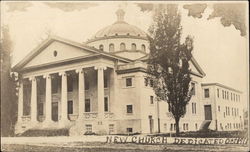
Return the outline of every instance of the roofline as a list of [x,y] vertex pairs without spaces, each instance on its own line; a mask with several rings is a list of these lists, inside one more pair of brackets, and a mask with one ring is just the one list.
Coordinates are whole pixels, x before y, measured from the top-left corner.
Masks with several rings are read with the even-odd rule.
[[199,65],[198,63],[192,55],[191,62],[193,62],[193,64],[196,68],[202,75],[204,77],[207,75],[205,73]]
[[102,40],[110,39],[123,38],[132,38],[137,39],[148,40],[148,38],[147,37],[143,37],[130,35],[115,35],[113,36],[99,37],[94,38],[87,41],[86,44],[97,41]]
[[230,90],[240,93],[244,93],[242,91],[229,87],[219,83],[201,83],[201,86],[219,86]]
[[50,44],[55,41],[61,42],[65,44],[68,44],[72,46],[87,50],[94,53],[101,54],[101,55],[113,58],[127,62],[131,62],[132,60],[122,57],[112,54],[99,50],[93,47],[87,46],[83,44],[66,39],[56,36],[52,36],[50,37],[44,41],[33,50],[25,57],[12,68],[14,71],[18,69],[18,68],[22,68],[24,66],[33,58],[37,55],[45,48]]
[[147,55],[147,53],[143,51],[139,50],[124,50],[120,51],[117,51],[109,53],[112,54],[118,54],[124,52],[129,52],[132,53],[130,52],[135,53],[137,52]]
[[[193,58],[192,56],[191,61],[195,67],[198,71],[199,72],[202,74],[199,74],[192,71],[191,72],[192,74],[198,76],[202,78],[206,76],[206,74],[205,73],[199,65],[197,61],[196,61],[194,57]],[[148,60],[149,54],[146,54],[146,55],[138,59],[135,60],[138,60],[145,61],[146,62]]]

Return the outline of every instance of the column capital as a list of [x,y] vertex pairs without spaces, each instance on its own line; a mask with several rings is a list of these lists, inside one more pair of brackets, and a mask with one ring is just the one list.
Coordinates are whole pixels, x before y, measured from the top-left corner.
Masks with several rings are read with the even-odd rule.
[[58,73],[60,77],[61,76],[67,76],[67,75],[66,71],[62,71]]
[[84,72],[83,68],[79,68],[74,71],[77,73],[84,73]]
[[28,78],[30,79],[28,80],[32,81],[36,81],[36,77],[34,76],[32,76]]
[[43,78],[47,78],[50,79],[51,77],[51,75],[49,74],[45,74],[44,73]]
[[97,70],[106,70],[107,68],[107,66],[103,66],[101,65],[99,66],[95,66],[94,69]]

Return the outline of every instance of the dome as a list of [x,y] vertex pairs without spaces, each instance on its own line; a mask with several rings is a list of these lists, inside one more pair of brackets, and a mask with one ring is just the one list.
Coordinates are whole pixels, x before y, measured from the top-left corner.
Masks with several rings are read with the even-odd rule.
[[122,9],[120,9],[116,11],[117,17],[117,21],[113,24],[102,29],[95,34],[91,39],[91,40],[95,40],[96,39],[108,37],[123,36],[129,36],[138,38],[145,39],[147,38],[147,34],[143,31],[137,27],[129,24],[124,21],[124,17],[125,13]]

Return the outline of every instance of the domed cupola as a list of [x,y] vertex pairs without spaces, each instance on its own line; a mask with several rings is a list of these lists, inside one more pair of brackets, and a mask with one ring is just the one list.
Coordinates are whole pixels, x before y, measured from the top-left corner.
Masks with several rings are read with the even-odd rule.
[[86,42],[88,45],[93,46],[98,49],[102,50],[106,52],[110,52],[131,51],[135,51],[148,52],[146,49],[148,45],[148,42],[147,35],[144,31],[133,25],[131,25],[124,21],[125,11],[119,8],[116,12],[117,17],[117,21],[111,25],[104,28],[98,31],[91,39]]
[[143,39],[145,39],[147,38],[147,34],[143,31],[142,30],[135,26],[131,25],[124,21],[125,12],[121,9],[118,9],[116,12],[117,17],[117,21],[111,25],[104,28],[100,30],[92,37],[90,41],[93,41],[104,38],[117,37],[128,36],[135,37]]

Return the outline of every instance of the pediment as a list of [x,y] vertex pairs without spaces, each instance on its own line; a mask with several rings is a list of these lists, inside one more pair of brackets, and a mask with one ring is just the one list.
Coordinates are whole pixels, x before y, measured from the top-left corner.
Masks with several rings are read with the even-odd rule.
[[[194,57],[192,57],[189,63],[190,68],[192,72],[192,74],[202,77],[204,77],[206,75],[204,71],[202,69],[197,62]],[[147,61],[149,57],[149,55],[146,55],[136,60],[140,60],[146,62],[147,62]]]
[[54,41],[45,48],[46,49],[41,50],[39,54],[38,54],[33,58],[24,66],[25,68],[28,67],[36,66],[46,64],[58,62],[66,60],[73,59],[80,56],[85,56],[93,54],[92,52],[86,51],[80,48],[78,48],[74,46],[57,41]]

